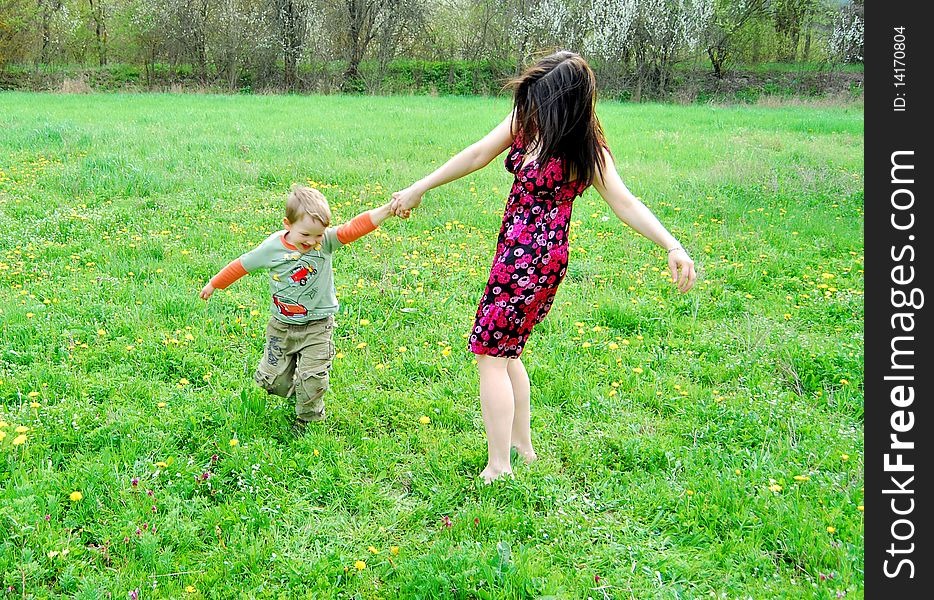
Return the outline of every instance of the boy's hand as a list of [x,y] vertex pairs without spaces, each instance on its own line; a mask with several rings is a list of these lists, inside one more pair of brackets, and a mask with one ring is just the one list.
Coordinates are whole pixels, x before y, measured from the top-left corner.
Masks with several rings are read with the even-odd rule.
[[207,283],[201,291],[199,295],[202,300],[208,301],[212,294],[214,293],[215,289],[211,284],[212,283]]
[[393,201],[392,205],[392,209],[395,215],[404,218],[408,218],[412,210],[416,208],[420,205],[424,191],[416,185],[413,185],[392,194]]
[[388,218],[395,215],[392,209],[393,202],[391,201],[370,211],[370,217],[374,225],[379,226]]

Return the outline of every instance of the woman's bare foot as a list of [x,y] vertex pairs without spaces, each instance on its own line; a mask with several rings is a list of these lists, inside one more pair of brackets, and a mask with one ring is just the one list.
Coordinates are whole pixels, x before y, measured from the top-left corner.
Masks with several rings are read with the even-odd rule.
[[488,464],[487,467],[482,471],[480,475],[488,485],[500,477],[507,475],[511,478],[513,475],[511,469],[507,468],[503,470],[495,469]]
[[538,458],[536,453],[533,448],[529,447],[512,446],[512,448],[516,451],[517,455],[521,456],[526,464],[529,464],[533,462]]

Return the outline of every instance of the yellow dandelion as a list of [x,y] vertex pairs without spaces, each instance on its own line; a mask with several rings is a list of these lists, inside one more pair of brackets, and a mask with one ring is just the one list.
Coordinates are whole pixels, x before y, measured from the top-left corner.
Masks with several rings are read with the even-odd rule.
[[83,494],[79,491],[74,491],[69,495],[69,499],[73,502],[76,502],[81,500],[83,498]]
[[800,475],[796,475],[792,478],[796,481],[804,482],[805,481],[809,481],[810,478],[808,476]]
[[166,402],[158,402],[157,405],[158,408],[164,408],[167,406]]
[[444,348],[441,352],[442,356],[446,357],[450,356],[452,350],[449,346]]
[[19,425],[21,426],[18,426],[13,430],[17,433],[21,433],[19,434],[25,433],[29,431],[29,428],[26,426]]
[[31,391],[26,395],[30,398],[34,398],[40,396],[40,392],[36,391]]
[[840,379],[840,384],[845,386],[849,385],[850,382],[847,379],[843,378],[845,379]]
[[581,345],[582,348],[589,348],[593,345],[589,342],[583,342]]
[[366,326],[370,325],[370,321],[367,319],[361,319],[360,318],[359,323],[362,326]]
[[318,449],[314,449],[313,451],[313,455],[315,456],[319,456],[320,454],[319,450]]
[[364,561],[358,560],[354,562],[354,566],[358,571],[362,571],[366,568],[366,564]]
[[407,348],[405,346],[401,346],[397,349],[399,353],[403,353],[407,352]]
[[106,335],[106,331],[103,329],[99,329],[98,328],[97,333],[99,336],[103,336]]
[[234,447],[238,445],[239,444],[239,440],[236,438],[232,438],[234,439],[230,439],[229,444],[232,447]]
[[769,490],[775,493],[781,492],[783,488],[782,487],[782,486],[776,483],[769,486]]
[[395,556],[398,555],[400,550],[398,546],[390,546],[390,553]]
[[737,468],[736,470],[735,468],[735,474],[737,475],[741,475],[741,470]]
[[637,368],[633,368],[633,372],[639,374],[643,373],[643,369],[640,367],[635,367]]
[[30,403],[30,407],[36,409],[40,407],[42,405],[38,402],[33,401],[33,402]]
[[831,534],[835,533],[836,529],[835,527],[831,526],[827,526],[827,532]]
[[362,349],[366,347],[367,345],[367,343],[365,342],[361,342],[357,344],[355,348],[358,349]]
[[618,392],[617,391],[616,389],[609,390],[608,397],[612,397],[616,396]]
[[608,344],[608,348],[611,350],[615,350],[619,348],[619,345],[615,342],[611,342]]
[[36,315],[35,314],[31,312],[27,312],[25,316],[28,318],[32,318]]
[[0,427],[6,427],[10,425],[5,421],[4,420],[0,420]]
[[844,462],[849,460],[849,455],[844,453],[844,454],[841,455],[841,460],[844,461]]
[[185,385],[189,385],[190,381],[186,378],[181,378],[178,383],[183,386]]
[[191,585],[187,585],[185,588],[185,592],[191,594],[195,593],[197,591],[195,587]]
[[694,491],[689,489],[685,491],[686,495],[690,496],[694,495]]
[[858,505],[857,508],[858,511],[863,512],[864,512],[864,505]]
[[373,554],[378,554],[379,552],[379,550],[373,546],[372,545],[368,547],[368,551]]
[[427,416],[421,416],[419,419],[419,423],[426,425],[430,423],[431,419]]
[[2,442],[5,438],[7,436],[6,432],[0,431],[0,442]]
[[164,461],[158,461],[154,464],[159,468],[167,468],[168,466],[168,464]]

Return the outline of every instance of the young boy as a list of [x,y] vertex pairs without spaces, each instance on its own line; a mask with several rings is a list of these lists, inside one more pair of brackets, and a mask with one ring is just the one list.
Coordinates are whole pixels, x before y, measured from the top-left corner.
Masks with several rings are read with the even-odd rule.
[[363,213],[340,227],[330,227],[331,217],[329,205],[320,191],[295,184],[287,198],[283,230],[272,234],[258,246],[227,265],[204,286],[199,296],[207,301],[216,289],[224,289],[243,276],[258,269],[267,269],[270,275],[271,307],[272,316],[267,324],[265,350],[254,376],[255,382],[269,393],[288,398],[294,394],[296,417],[293,429],[300,434],[309,421],[321,421],[325,416],[323,397],[328,388],[330,367],[336,350],[333,341],[334,317],[338,309],[332,266],[332,255],[335,250],[375,230],[390,214],[390,203]]

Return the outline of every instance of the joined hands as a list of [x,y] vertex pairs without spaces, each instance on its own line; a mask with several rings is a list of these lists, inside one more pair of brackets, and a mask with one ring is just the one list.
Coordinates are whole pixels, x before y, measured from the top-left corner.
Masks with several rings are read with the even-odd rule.
[[420,204],[422,200],[423,191],[416,189],[414,185],[392,194],[392,201],[390,205],[390,211],[396,216],[405,219],[409,218],[413,209],[417,208]]

